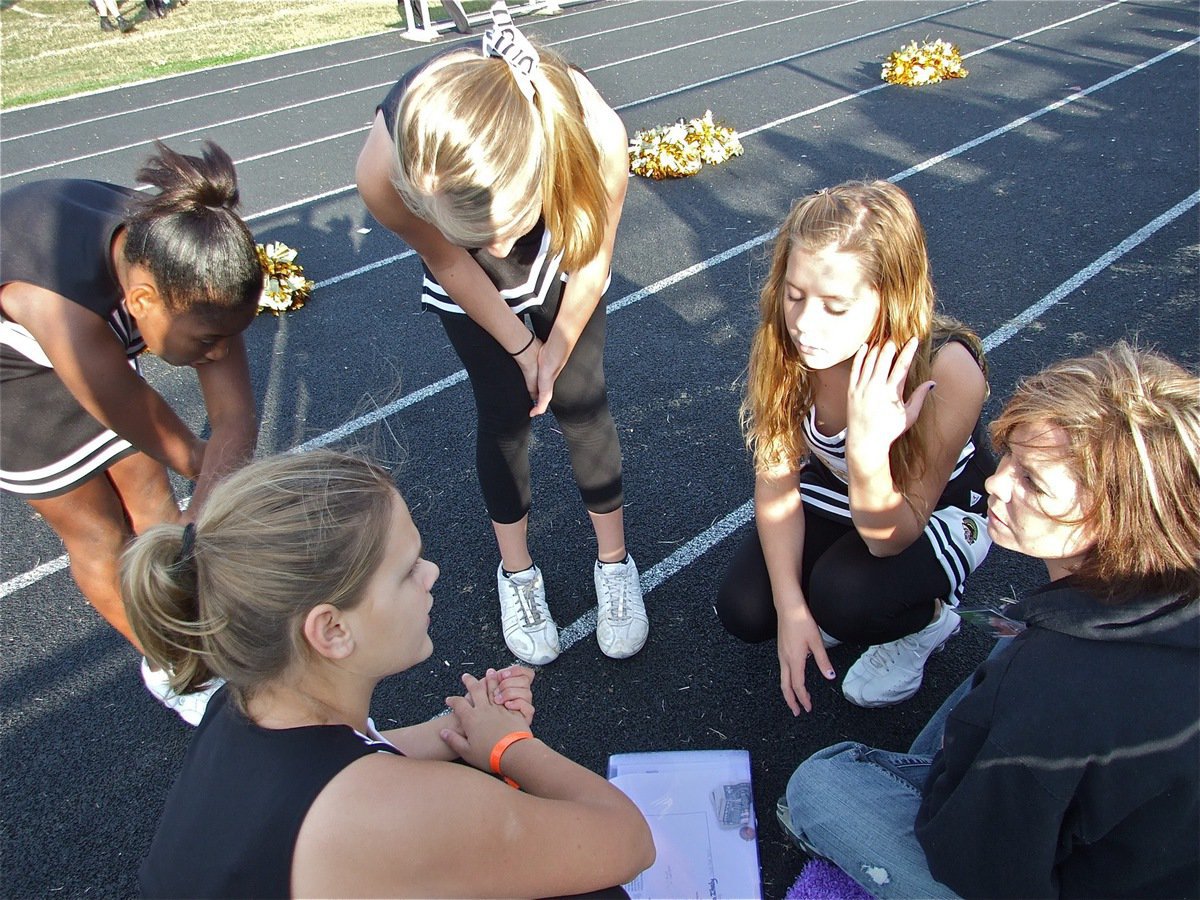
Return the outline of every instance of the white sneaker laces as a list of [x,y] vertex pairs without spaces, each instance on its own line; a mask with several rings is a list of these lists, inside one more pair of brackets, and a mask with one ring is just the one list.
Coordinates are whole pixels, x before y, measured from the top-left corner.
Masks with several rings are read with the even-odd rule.
[[[874,668],[884,672],[889,671],[898,660],[903,652],[910,652],[916,657],[920,657],[922,649],[921,642],[921,636],[928,630],[941,622],[942,615],[940,615],[931,625],[919,632],[913,633],[895,641],[879,645],[872,648],[868,661]],[[936,650],[940,644],[930,647],[926,657]]]
[[541,610],[536,600],[536,579],[523,583],[511,582],[516,591],[518,606],[525,627],[535,627],[541,625],[543,620]]
[[868,662],[873,668],[883,672],[889,671],[894,661],[893,643],[888,644],[878,645],[873,648],[868,658]]
[[[626,604],[626,579],[623,575],[611,574],[605,571],[606,566],[601,565],[601,584],[604,592],[609,618],[618,621],[627,619]],[[615,603],[613,599],[614,591],[616,595]]]

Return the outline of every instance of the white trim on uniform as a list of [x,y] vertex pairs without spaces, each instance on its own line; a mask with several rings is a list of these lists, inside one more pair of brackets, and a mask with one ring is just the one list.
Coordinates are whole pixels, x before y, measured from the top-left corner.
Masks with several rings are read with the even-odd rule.
[[0,469],[0,487],[13,493],[24,495],[48,495],[70,486],[76,482],[81,483],[89,478],[108,461],[131,448],[132,444],[111,431],[106,431],[65,458],[49,466],[27,472],[11,472]]

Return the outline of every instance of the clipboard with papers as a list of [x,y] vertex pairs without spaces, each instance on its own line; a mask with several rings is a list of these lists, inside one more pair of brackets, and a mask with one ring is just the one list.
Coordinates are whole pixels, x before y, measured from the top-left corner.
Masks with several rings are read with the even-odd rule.
[[644,814],[656,841],[656,863],[624,887],[633,900],[656,898],[761,898],[761,882],[756,839],[757,828],[751,784],[749,752],[742,750],[704,750],[615,754],[609,758],[608,779],[628,796]]

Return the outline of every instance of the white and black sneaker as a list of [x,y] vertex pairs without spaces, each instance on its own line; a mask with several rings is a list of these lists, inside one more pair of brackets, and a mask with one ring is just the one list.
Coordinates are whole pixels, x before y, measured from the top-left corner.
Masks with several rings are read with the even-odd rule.
[[502,563],[497,572],[498,591],[501,606],[502,628],[506,646],[522,661],[532,665],[544,665],[556,659],[560,653],[558,629],[548,610],[542,573],[536,565],[520,572],[505,574]]
[[598,604],[596,634],[598,643],[603,653],[611,658],[622,659],[636,654],[647,641],[649,627],[638,570],[631,556],[627,555],[624,561],[613,563],[596,562],[594,569],[594,581]]

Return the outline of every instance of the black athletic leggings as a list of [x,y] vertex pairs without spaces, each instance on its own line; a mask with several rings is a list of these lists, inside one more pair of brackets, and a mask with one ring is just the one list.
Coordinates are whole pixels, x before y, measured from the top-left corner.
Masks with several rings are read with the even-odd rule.
[[[813,618],[826,633],[844,642],[870,645],[890,642],[921,630],[932,621],[935,599],[947,599],[951,583],[935,556],[928,538],[923,535],[896,557],[873,557],[851,523],[836,522],[805,509],[801,586]],[[759,642],[777,637],[777,620],[767,568],[756,528],[753,524],[735,554],[718,592],[716,607],[721,623],[730,633],[747,642]]]
[[[448,336],[468,374],[476,401],[477,421],[476,464],[480,486],[490,518],[500,524],[516,523],[528,513],[531,505],[529,449],[531,399],[519,366],[501,344],[465,314],[438,313]],[[555,384],[550,406],[567,442],[576,483],[587,510],[600,514],[612,512],[624,505],[619,440],[608,404],[603,365],[606,320],[605,305],[601,299]],[[543,305],[526,312],[540,340],[547,340],[559,308],[561,291],[553,289]]]

